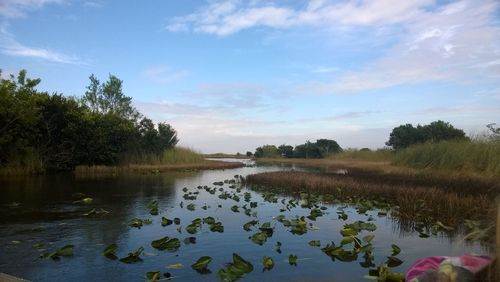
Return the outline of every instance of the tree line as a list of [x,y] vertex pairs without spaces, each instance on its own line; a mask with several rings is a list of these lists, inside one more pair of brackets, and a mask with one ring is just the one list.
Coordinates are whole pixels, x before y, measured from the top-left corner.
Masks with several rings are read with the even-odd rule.
[[142,115],[132,104],[132,98],[125,95],[122,89],[123,81],[110,73],[107,81],[101,83],[94,74],[90,76],[90,82],[82,98],[68,97],[58,93],[50,93],[35,89],[42,80],[28,78],[26,70],[21,70],[17,76],[11,75],[9,79],[0,78],[0,168],[12,165],[19,166],[31,166],[35,163],[38,170],[71,170],[77,165],[117,165],[127,156],[156,153],[175,147],[178,141],[176,130],[166,123],[154,124],[152,120]]
[[[453,127],[450,123],[439,120],[426,125],[420,125],[414,126],[411,124],[406,124],[393,128],[386,145],[395,150],[403,149],[412,145],[429,142],[436,142],[448,140],[470,141],[463,130]],[[279,146],[271,145],[265,145],[258,147],[253,155],[258,158],[264,157],[307,158],[323,158],[328,155],[342,152],[343,150],[336,141],[327,139],[320,139],[313,143],[308,141],[304,144],[293,146],[284,144]],[[500,129],[493,124],[486,125],[492,133],[490,139],[500,140]],[[371,151],[367,147],[360,150],[363,151]],[[247,152],[247,156],[252,156],[252,152]]]
[[[256,158],[267,157],[273,158],[274,157],[297,158],[323,158],[328,155],[342,152],[342,149],[335,140],[325,139],[317,139],[315,143],[308,141],[303,144],[298,145],[294,147],[293,146],[284,144],[279,146],[271,145],[264,145],[260,147],[256,148],[254,155]],[[247,151],[247,156],[251,155],[251,153]]]

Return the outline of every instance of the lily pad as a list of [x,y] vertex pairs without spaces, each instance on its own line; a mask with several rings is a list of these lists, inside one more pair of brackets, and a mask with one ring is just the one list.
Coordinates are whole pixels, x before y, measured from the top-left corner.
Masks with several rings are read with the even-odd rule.
[[221,280],[226,281],[234,281],[244,276],[244,275],[253,271],[253,265],[249,262],[245,260],[237,254],[233,253],[233,262],[228,264],[228,266],[224,269],[220,269],[217,274],[217,275]]
[[288,258],[288,260],[289,264],[293,266],[297,266],[297,256],[292,254],[290,254]]
[[154,272],[147,272],[146,275],[146,279],[149,281],[156,281],[160,280],[161,276],[160,271],[156,271]]
[[151,246],[154,248],[161,250],[165,250],[174,251],[178,249],[181,245],[181,243],[179,239],[175,238],[170,238],[167,236],[157,240],[152,241]]
[[400,247],[394,244],[391,245],[392,251],[392,256],[394,256],[398,255],[401,251]]
[[120,260],[121,262],[129,264],[138,262],[143,260],[140,257],[140,256],[144,250],[145,249],[141,246],[135,251],[128,254],[127,257],[121,258]]
[[310,246],[318,246],[319,248],[320,244],[320,240],[313,240],[308,243]]
[[115,254],[118,248],[118,247],[115,243],[108,245],[103,252],[103,255],[109,258],[111,258],[115,259],[116,257],[116,255]]
[[207,273],[209,272],[208,268],[208,264],[212,261],[212,258],[209,256],[202,256],[193,264],[191,265],[192,269],[196,270],[198,272],[203,273]]
[[264,256],[262,261],[263,267],[263,271],[267,270],[271,270],[274,266],[274,262],[272,258],[265,256]]

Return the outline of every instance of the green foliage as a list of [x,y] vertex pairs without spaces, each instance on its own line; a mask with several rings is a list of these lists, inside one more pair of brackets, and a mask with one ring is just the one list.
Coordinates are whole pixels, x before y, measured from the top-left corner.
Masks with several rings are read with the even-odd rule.
[[254,156],[259,158],[262,157],[272,158],[280,156],[279,155],[279,153],[278,148],[274,145],[265,145],[261,147],[259,147],[257,148],[254,154]]
[[294,148],[293,146],[289,145],[283,144],[278,147],[274,145],[265,145],[256,149],[254,156],[259,158],[263,157],[270,158],[280,157],[278,156],[289,158],[295,157],[296,158],[323,158],[328,155],[335,154],[342,152],[342,148],[338,144],[336,141],[328,139],[319,139],[314,143],[308,141],[304,144],[298,145]]
[[423,126],[419,125],[415,127],[411,124],[400,125],[392,130],[390,137],[386,144],[397,150],[399,149],[406,148],[412,145],[427,142],[437,142],[445,140],[468,140],[463,130],[455,128],[449,123],[439,120]]
[[26,71],[22,69],[17,76],[11,75],[9,79],[0,79],[0,173],[35,173],[50,170],[71,170],[77,165],[115,165],[130,155],[159,154],[174,147],[178,141],[176,132],[169,124],[159,123],[156,127],[150,119],[144,118],[139,122],[140,113],[132,106],[131,97],[125,96],[122,90],[122,81],[110,74],[108,81],[101,83],[93,74],[90,78],[90,83],[84,95],[80,100],[55,93],[50,94],[36,90],[36,86],[40,83],[41,79],[31,79],[26,77]]

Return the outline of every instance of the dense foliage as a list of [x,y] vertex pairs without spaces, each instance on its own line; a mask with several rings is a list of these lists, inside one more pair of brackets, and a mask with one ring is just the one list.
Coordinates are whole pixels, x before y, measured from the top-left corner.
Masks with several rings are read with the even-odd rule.
[[428,142],[437,142],[445,140],[468,140],[463,130],[453,127],[450,123],[439,120],[423,126],[419,125],[415,127],[411,124],[400,125],[392,130],[389,140],[386,142],[386,146],[390,146],[394,149],[399,149],[406,148],[412,145]]
[[328,155],[342,152],[342,148],[338,144],[336,141],[327,139],[319,139],[314,143],[308,141],[304,144],[298,145],[294,148],[293,146],[284,144],[277,147],[274,145],[265,145],[257,148],[254,157],[268,157],[272,158],[282,156],[280,157],[293,158],[322,158]]
[[97,165],[101,164],[106,165],[118,164],[125,155],[136,155],[158,153],[174,147],[178,141],[176,132],[169,124],[160,123],[156,126],[151,120],[141,115],[132,105],[131,98],[124,95],[122,91],[122,81],[110,74],[108,81],[101,83],[94,75],[90,76],[90,84],[82,98],[67,97],[57,93],[51,94],[35,89],[42,80],[26,78],[26,71],[22,69],[17,76],[11,75],[9,79],[0,79],[0,168],[15,166],[25,168],[30,168],[31,172],[47,170],[69,170],[80,164]]

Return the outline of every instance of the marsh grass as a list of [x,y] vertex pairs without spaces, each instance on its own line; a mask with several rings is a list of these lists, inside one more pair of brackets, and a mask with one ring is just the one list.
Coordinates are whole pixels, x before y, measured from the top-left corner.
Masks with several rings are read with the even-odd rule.
[[184,171],[193,170],[216,169],[225,169],[243,167],[243,163],[234,162],[230,163],[228,162],[214,161],[206,160],[203,155],[193,150],[186,148],[178,147],[164,152],[163,154],[157,155],[152,154],[136,156],[128,156],[120,166],[77,166],[75,169],[75,174],[80,176],[85,175],[91,176],[106,175],[116,175],[129,172],[154,173],[158,173],[168,171]]
[[428,143],[416,145],[397,152],[392,160],[392,164],[421,169],[428,169],[446,171],[455,171],[467,173],[479,173],[487,175],[491,175],[500,176],[500,142],[490,142],[479,140],[475,140],[471,142],[449,141],[445,141],[437,143]]
[[11,159],[4,165],[0,167],[0,176],[13,176],[35,174],[39,174],[45,171],[42,160],[40,158],[35,152],[34,150],[27,150],[24,154],[16,156],[15,159]]
[[495,206],[494,198],[487,194],[461,195],[443,187],[405,186],[368,182],[348,176],[337,176],[303,172],[270,172],[250,175],[246,178],[246,182],[251,185],[261,185],[267,187],[273,187],[283,192],[294,192],[305,191],[320,195],[328,195],[340,201],[351,202],[363,199],[370,199],[389,203],[398,210],[398,217],[402,220],[415,220],[423,215],[435,220],[440,220],[446,224],[455,225],[462,223],[465,219],[486,220],[491,217],[491,213]]

